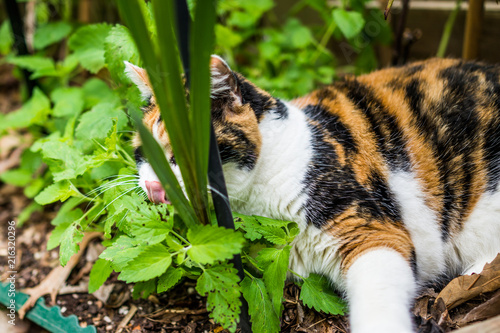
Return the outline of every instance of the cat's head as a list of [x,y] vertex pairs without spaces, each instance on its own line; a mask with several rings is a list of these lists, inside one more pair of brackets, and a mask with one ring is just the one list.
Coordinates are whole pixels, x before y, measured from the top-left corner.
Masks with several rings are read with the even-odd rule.
[[[211,114],[222,161],[225,168],[233,168],[250,171],[255,165],[259,157],[262,140],[259,124],[266,112],[276,108],[277,100],[264,91],[258,88],[238,73],[232,71],[226,62],[218,56],[212,56],[210,65],[211,69]],[[179,168],[176,163],[166,130],[160,114],[146,70],[126,62],[126,74],[139,89],[143,99],[149,103],[144,109],[144,116],[143,121],[163,149],[174,173],[182,184]],[[133,142],[136,149],[135,157],[139,176],[139,185],[147,193],[150,200],[156,203],[168,201],[155,173],[150,165],[140,152],[139,148],[141,144],[137,134]]]

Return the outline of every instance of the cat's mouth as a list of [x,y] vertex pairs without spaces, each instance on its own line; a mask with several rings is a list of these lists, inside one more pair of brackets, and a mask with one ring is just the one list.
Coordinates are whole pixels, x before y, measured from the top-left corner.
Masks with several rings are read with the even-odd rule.
[[171,203],[168,199],[162,186],[160,182],[156,181],[145,181],[145,185],[147,194],[150,201],[156,204],[162,203],[171,204]]

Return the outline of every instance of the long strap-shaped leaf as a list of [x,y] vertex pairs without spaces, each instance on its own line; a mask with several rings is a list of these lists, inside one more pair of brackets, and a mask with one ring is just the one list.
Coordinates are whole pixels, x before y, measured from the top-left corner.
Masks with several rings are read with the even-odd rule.
[[[141,0],[120,0],[118,3],[121,14],[127,24],[138,47],[139,52],[150,77],[151,83],[155,92],[155,96],[162,112],[163,119],[165,119],[164,112],[173,104],[169,103],[168,94],[165,90],[166,84],[162,81],[165,77],[169,77],[168,72],[162,70],[161,65],[158,69],[158,62],[159,54],[158,50],[152,42],[149,35],[139,2]],[[186,224],[193,225],[200,219],[186,199],[166,159],[162,150],[152,136],[141,123],[136,121],[136,124],[143,142],[143,149],[153,168],[164,188],[167,194]],[[183,127],[188,127],[187,133],[189,133],[189,125],[186,117]],[[186,161],[183,157],[181,152],[179,156],[181,160]],[[174,108],[174,112],[167,113],[167,115],[175,114],[175,110],[179,110]],[[175,46],[169,52],[176,52]],[[186,110],[185,100],[182,104]],[[173,147],[176,143],[171,139]]]
[[[196,151],[201,150],[204,145],[208,151],[208,140],[204,142],[200,140],[197,130],[193,125],[192,116],[189,116],[186,104],[184,88],[181,81],[180,68],[180,62],[178,52],[174,52],[177,44],[174,31],[173,1],[157,0],[153,3],[159,43],[160,55],[160,67],[166,71],[164,90],[168,99],[168,107],[161,110],[177,161],[180,167],[187,193],[199,219],[204,224],[208,223],[207,204],[207,182],[206,178],[207,168],[207,162],[197,159]],[[208,103],[205,109],[201,111],[210,114]],[[209,91],[209,84],[199,89]],[[193,90],[191,93],[197,96],[197,92]],[[205,127],[210,123],[207,120]],[[201,119],[195,121],[201,123]],[[193,109],[188,111],[192,113]],[[206,66],[208,67],[208,60]]]

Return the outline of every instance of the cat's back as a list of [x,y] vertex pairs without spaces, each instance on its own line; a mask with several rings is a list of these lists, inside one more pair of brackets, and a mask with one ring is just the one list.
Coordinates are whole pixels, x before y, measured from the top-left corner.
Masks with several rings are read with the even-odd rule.
[[[320,141],[329,142],[335,157],[335,167],[337,177],[348,177],[380,202],[378,209],[401,217],[417,249],[420,264],[429,262],[428,277],[443,271],[444,262],[458,261],[448,256],[478,257],[482,254],[464,244],[478,244],[477,240],[470,242],[470,237],[476,237],[480,234],[484,241],[493,234],[500,235],[500,212],[493,207],[500,207],[498,187],[500,176],[500,66],[446,59],[433,59],[404,66],[385,69],[357,77],[348,77],[296,101],[306,114]],[[459,243],[465,253],[458,254],[452,249]],[[436,253],[447,253],[437,259]],[[327,162],[318,158],[318,164]],[[317,149],[317,155],[325,154]]]

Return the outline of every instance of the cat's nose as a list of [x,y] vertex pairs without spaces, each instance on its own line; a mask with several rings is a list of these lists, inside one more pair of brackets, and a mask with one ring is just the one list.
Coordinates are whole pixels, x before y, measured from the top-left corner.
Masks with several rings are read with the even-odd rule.
[[166,198],[164,189],[163,188],[160,182],[156,181],[145,181],[145,184],[147,192],[148,197],[150,201],[157,204],[160,203],[170,203]]

